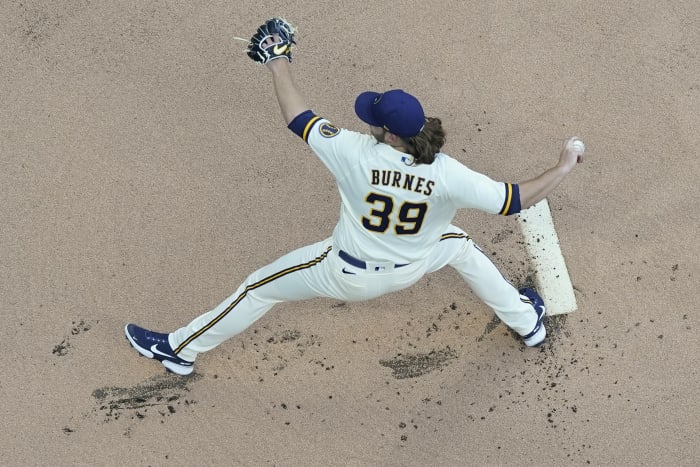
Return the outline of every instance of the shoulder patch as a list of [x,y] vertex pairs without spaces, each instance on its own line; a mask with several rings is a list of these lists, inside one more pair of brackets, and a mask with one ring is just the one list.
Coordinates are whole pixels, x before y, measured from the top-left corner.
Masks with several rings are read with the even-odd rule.
[[340,132],[339,128],[327,122],[323,122],[319,127],[319,131],[322,136],[326,138],[331,138],[335,136]]

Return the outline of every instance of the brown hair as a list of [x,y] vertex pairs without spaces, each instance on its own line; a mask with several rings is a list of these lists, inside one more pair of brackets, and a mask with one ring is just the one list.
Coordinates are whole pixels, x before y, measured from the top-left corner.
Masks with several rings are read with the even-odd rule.
[[435,159],[435,155],[440,151],[446,140],[446,134],[439,118],[431,117],[427,117],[423,130],[417,135],[406,140],[408,152],[414,157],[414,164],[431,164]]

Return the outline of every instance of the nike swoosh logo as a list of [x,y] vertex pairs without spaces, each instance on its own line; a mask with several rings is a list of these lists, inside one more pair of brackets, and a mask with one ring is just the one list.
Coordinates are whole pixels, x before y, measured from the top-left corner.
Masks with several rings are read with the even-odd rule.
[[342,268],[342,272],[346,274],[355,275],[356,275],[356,273],[349,271],[348,271],[344,268]]
[[281,46],[275,45],[273,48],[273,53],[276,55],[281,55],[285,53],[288,47],[288,45],[285,45]]
[[174,357],[173,356],[169,354],[159,351],[157,347],[157,344],[155,344],[151,346],[150,350],[155,354],[156,354],[170,358]]

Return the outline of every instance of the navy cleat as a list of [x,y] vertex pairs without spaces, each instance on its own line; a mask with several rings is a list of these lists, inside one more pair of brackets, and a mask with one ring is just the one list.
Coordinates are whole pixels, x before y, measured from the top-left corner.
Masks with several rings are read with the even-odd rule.
[[532,305],[538,316],[536,324],[532,332],[526,335],[521,336],[526,346],[531,347],[536,347],[542,344],[546,336],[546,330],[543,321],[545,314],[545,307],[543,299],[541,297],[534,289],[528,287],[519,289],[522,302]]
[[168,340],[168,334],[153,332],[133,324],[127,324],[125,327],[125,334],[131,345],[143,356],[160,361],[166,369],[176,374],[184,376],[193,373],[193,362],[187,361],[180,358],[173,352]]

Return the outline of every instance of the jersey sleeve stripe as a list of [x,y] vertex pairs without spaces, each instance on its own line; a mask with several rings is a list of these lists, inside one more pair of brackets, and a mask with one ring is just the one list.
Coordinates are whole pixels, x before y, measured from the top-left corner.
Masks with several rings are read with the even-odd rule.
[[318,116],[314,116],[307,124],[303,132],[302,139],[306,142],[308,142],[308,135],[311,129],[314,125],[315,123],[321,119],[322,118]]
[[308,143],[308,138],[310,131],[316,122],[321,121],[321,117],[315,115],[310,109],[298,115],[289,123],[288,128]]
[[506,198],[502,209],[500,212],[501,215],[507,215],[508,211],[509,211],[512,200],[512,185],[509,183],[505,183],[506,194]]
[[521,212],[521,206],[519,190],[519,185],[517,184],[505,183],[506,197],[505,201],[500,214],[505,216],[515,214]]

